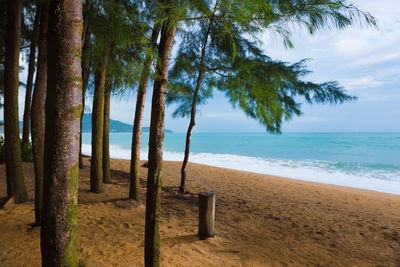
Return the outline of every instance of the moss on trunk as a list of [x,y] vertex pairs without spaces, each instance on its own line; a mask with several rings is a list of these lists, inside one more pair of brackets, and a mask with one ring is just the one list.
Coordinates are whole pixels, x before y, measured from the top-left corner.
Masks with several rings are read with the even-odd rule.
[[104,116],[103,139],[103,182],[105,183],[109,183],[111,182],[110,171],[110,163],[109,140],[109,131],[110,109],[110,100],[112,88],[113,83],[111,75],[107,75],[106,81],[104,106]]
[[161,212],[161,184],[162,160],[163,156],[162,151],[164,132],[165,102],[166,98],[168,78],[169,59],[175,34],[176,27],[170,24],[168,20],[164,24],[161,31],[161,37],[158,49],[158,55],[155,79],[153,91],[150,130],[149,142],[148,171],[147,184],[146,207],[145,240],[145,264],[147,267],[160,265],[160,239],[159,228]]
[[103,61],[99,67],[95,74],[95,89],[93,101],[92,116],[92,151],[91,156],[90,185],[90,191],[94,193],[99,193],[103,192],[103,158],[102,160],[103,152],[103,138],[104,116],[104,99],[106,76],[106,71],[107,67],[109,50],[107,50]]
[[82,10],[82,2],[78,0],[52,0],[49,9],[48,44],[48,61],[47,92],[45,108],[46,119],[45,126],[44,175],[43,202],[41,237],[42,266],[77,266],[77,241],[76,241],[78,185],[79,125],[82,106],[81,58]]

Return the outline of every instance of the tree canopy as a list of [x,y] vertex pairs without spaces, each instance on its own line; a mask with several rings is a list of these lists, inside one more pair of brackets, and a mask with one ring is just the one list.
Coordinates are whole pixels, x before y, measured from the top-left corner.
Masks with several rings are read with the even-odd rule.
[[[340,103],[355,99],[345,93],[344,89],[336,82],[314,83],[303,79],[309,72],[306,67],[306,60],[291,64],[271,59],[262,51],[259,36],[267,30],[282,37],[284,44],[288,47],[293,47],[290,32],[291,27],[305,27],[310,34],[323,28],[344,28],[354,23],[376,25],[375,19],[368,13],[361,11],[354,6],[343,1],[328,0],[296,1],[232,1],[219,0],[215,1],[193,1],[195,17],[187,19],[180,32],[182,38],[171,73],[170,86],[167,102],[179,104],[172,116],[188,116],[191,112],[193,96],[196,95],[196,104],[203,104],[212,94],[213,88],[224,92],[233,106],[241,108],[249,117],[256,119],[271,132],[280,132],[282,121],[301,114],[301,96],[307,103]],[[196,93],[196,87],[201,72],[201,84]]]

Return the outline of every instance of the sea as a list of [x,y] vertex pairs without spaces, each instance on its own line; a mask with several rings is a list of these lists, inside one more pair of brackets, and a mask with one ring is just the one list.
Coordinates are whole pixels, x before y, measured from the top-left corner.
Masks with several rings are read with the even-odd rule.
[[[400,133],[286,133],[279,135],[273,135],[266,133],[192,133],[190,161],[207,165],[246,171],[280,176],[302,180],[359,188],[395,194],[400,194]],[[182,161],[184,156],[185,139],[186,133],[166,133],[164,138],[163,153],[164,160],[173,161]],[[110,154],[112,158],[130,159],[131,141],[132,137],[131,133],[110,133]],[[141,160],[147,160],[149,133],[143,133],[141,147]],[[90,154],[91,150],[91,133],[83,133],[83,153]]]

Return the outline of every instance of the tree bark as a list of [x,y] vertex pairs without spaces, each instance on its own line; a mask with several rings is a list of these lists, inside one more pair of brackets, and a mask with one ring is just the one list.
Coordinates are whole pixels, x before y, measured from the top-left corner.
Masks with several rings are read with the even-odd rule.
[[[138,89],[133,130],[132,139],[131,159],[130,172],[130,185],[129,198],[138,201],[139,199],[139,172],[140,150],[141,140],[142,126],[142,122],[144,106],[146,95],[146,90],[150,74],[150,71],[153,60],[153,51],[150,51],[146,56],[144,65],[141,73],[141,77]],[[154,50],[159,34],[160,30],[158,24],[155,24],[152,33],[150,46]]]
[[22,0],[8,0],[7,5],[6,47],[4,77],[4,117],[5,139],[6,163],[7,194],[9,198],[14,197],[15,203],[21,203],[27,201],[28,197],[26,191],[22,172],[21,153],[21,149],[19,133],[18,102],[19,76],[19,58],[20,48],[21,26],[21,16]]
[[40,10],[39,5],[37,5],[36,10],[34,21],[34,25],[33,32],[30,45],[30,53],[29,58],[28,73],[26,89],[24,108],[23,123],[23,135],[22,139],[24,143],[29,143],[30,126],[31,110],[32,86],[33,88],[33,78],[35,70],[35,66],[36,52],[37,42],[39,30],[39,26]]
[[89,24],[89,20],[88,18],[92,8],[92,0],[87,0],[84,7],[85,11],[84,15],[84,19],[83,17],[84,22],[82,38],[83,42],[82,53],[82,107],[82,114],[80,120],[80,134],[79,157],[79,168],[83,169],[82,146],[82,120],[84,115],[85,103],[86,87],[87,89],[90,73],[90,55],[89,51],[91,39],[91,29]]
[[181,182],[179,190],[181,193],[185,193],[186,170],[189,158],[191,137],[192,130],[195,125],[195,120],[196,110],[198,95],[200,88],[204,72],[204,61],[208,40],[209,35],[211,28],[212,20],[210,20],[204,41],[202,47],[200,63],[199,68],[199,72],[197,81],[192,100],[191,112],[190,121],[187,132],[186,137],[185,150],[183,163],[181,169]]
[[77,216],[78,181],[79,168],[78,164],[79,144],[79,120],[81,115],[82,103],[81,50],[82,42],[81,38],[82,30],[82,0],[52,0],[49,8],[48,43],[47,49],[48,55],[48,61],[47,92],[45,108],[46,121],[45,126],[44,183],[41,238],[42,266],[77,266],[77,245],[76,238]]
[[40,20],[40,24],[38,60],[35,85],[32,102],[31,124],[32,146],[34,163],[35,181],[35,225],[41,225],[41,219],[43,196],[43,186],[44,148],[45,126],[45,106],[47,86],[47,38],[48,16],[48,7],[45,2],[40,4],[41,13]]
[[106,82],[106,71],[107,67],[109,50],[104,52],[105,56],[103,61],[99,67],[95,74],[95,89],[93,101],[92,116],[92,147],[91,162],[90,179],[91,183],[90,187],[90,191],[94,193],[99,193],[103,192],[103,161],[102,157],[103,153],[103,148],[104,106],[105,80]]
[[159,232],[161,197],[161,182],[162,160],[163,156],[162,149],[164,133],[165,102],[167,90],[168,74],[170,55],[176,30],[175,26],[171,25],[167,19],[162,28],[160,43],[158,49],[158,54],[155,81],[153,91],[151,117],[150,129],[149,146],[147,187],[146,204],[145,242],[145,267],[160,266],[160,236]]
[[104,116],[103,139],[103,182],[105,183],[109,183],[111,182],[110,171],[110,164],[109,141],[109,131],[110,109],[110,101],[111,93],[113,85],[113,80],[112,75],[107,75],[106,79],[104,107]]
[[203,75],[203,71],[200,71],[197,81],[196,88],[193,97],[192,101],[191,114],[190,121],[187,132],[186,137],[185,149],[184,158],[181,169],[181,181],[179,190],[181,193],[185,193],[186,169],[188,163],[190,151],[190,147],[191,137],[192,130],[195,125],[196,104],[197,104],[198,93],[201,83]]

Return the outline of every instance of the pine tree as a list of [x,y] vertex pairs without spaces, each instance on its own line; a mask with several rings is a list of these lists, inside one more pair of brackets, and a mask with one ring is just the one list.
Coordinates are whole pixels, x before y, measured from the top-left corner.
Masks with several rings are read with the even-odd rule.
[[100,64],[97,69],[95,73],[95,89],[93,101],[92,118],[92,145],[90,177],[91,184],[90,188],[91,192],[98,193],[103,192],[103,165],[102,167],[103,159],[102,160],[103,152],[103,134],[104,112],[104,94],[105,90],[106,74],[108,59],[110,51],[110,47],[105,47],[102,51],[104,56],[104,60]]
[[83,168],[82,149],[82,121],[85,109],[85,100],[86,92],[88,85],[89,81],[91,60],[90,55],[90,51],[92,36],[92,32],[90,24],[91,17],[93,16],[93,2],[90,0],[86,0],[84,5],[83,12],[83,27],[82,40],[83,44],[82,49],[82,98],[82,113],[80,121],[80,135],[79,158],[79,168]]
[[113,87],[113,77],[111,74],[107,74],[106,79],[104,101],[104,111],[103,119],[104,117],[103,129],[103,153],[102,157],[103,161],[103,182],[106,183],[110,183],[111,181],[110,168],[110,162],[109,139],[109,131],[110,109],[110,100]]
[[32,89],[33,85],[33,77],[35,72],[36,58],[36,50],[38,38],[39,30],[40,8],[36,7],[32,33],[30,40],[29,55],[28,74],[26,86],[25,100],[24,104],[23,125],[23,130],[22,141],[25,143],[29,143],[30,126],[31,108]]
[[[303,62],[291,65],[281,62],[273,61],[262,53],[255,42],[250,42],[250,38],[257,39],[257,35],[266,28],[270,28],[277,34],[281,35],[286,46],[293,47],[290,37],[290,24],[295,24],[306,27],[311,34],[320,28],[332,26],[339,28],[347,27],[359,19],[364,21],[368,24],[375,25],[375,20],[367,13],[363,13],[353,6],[345,4],[341,1],[330,0],[316,1],[281,1],[277,2],[255,1],[215,1],[213,8],[203,5],[198,5],[198,24],[192,25],[185,33],[171,77],[171,89],[168,96],[168,103],[180,103],[173,116],[191,116],[186,137],[185,154],[181,170],[181,177],[180,192],[185,192],[186,169],[189,158],[191,133],[195,123],[196,107],[212,95],[213,88],[223,90],[234,105],[238,105],[247,115],[258,120],[271,132],[279,132],[282,118],[289,119],[295,114],[300,115],[299,105],[295,101],[293,95],[304,96],[308,102],[341,102],[352,99],[334,82],[321,84],[305,83],[301,79],[307,72]],[[302,91],[297,91],[293,84],[304,87]],[[257,75],[263,77],[267,74],[275,79],[269,78],[260,79]],[[241,91],[241,96],[237,95],[238,86]],[[247,73],[240,79],[236,78],[243,73]],[[260,74],[260,70],[269,71]],[[257,93],[252,90],[257,87]],[[290,76],[290,81],[285,80]]]
[[152,100],[150,129],[149,142],[146,205],[145,238],[145,266],[160,266],[160,237],[159,228],[161,212],[161,190],[163,153],[162,152],[164,133],[165,102],[166,98],[168,81],[168,74],[171,51],[174,40],[178,22],[181,18],[186,16],[184,8],[183,10],[184,3],[173,1],[160,1],[161,11],[157,14],[161,14],[162,22],[160,42],[159,43],[157,53],[157,62],[156,66]]
[[40,24],[38,48],[38,58],[36,80],[33,95],[32,104],[31,123],[32,147],[34,164],[35,180],[35,225],[41,225],[41,218],[43,198],[43,178],[44,156],[45,119],[45,106],[47,86],[47,39],[48,17],[48,4],[44,2],[39,4],[38,8],[40,8]]
[[82,105],[81,53],[82,45],[81,35],[82,31],[82,2],[78,0],[52,0],[50,3],[47,41],[48,45],[48,61],[47,92],[45,108],[46,120],[45,124],[44,177],[41,240],[42,266],[77,266],[77,243],[76,238],[78,194],[78,182],[79,168],[78,164],[79,144],[79,127]]
[[6,161],[7,193],[9,198],[14,197],[15,203],[21,203],[29,200],[24,185],[24,180],[22,172],[21,151],[19,132],[18,106],[19,70],[20,41],[21,35],[21,18],[22,0],[8,0],[7,5],[7,20],[6,33],[4,75],[4,117],[5,139]]
[[[5,50],[6,24],[7,0],[0,0],[0,109],[3,108],[4,100],[4,70]],[[4,125],[1,122],[0,125]]]
[[139,170],[140,151],[141,139],[142,127],[143,113],[146,94],[146,89],[147,85],[150,75],[150,71],[153,60],[154,49],[158,38],[160,29],[158,24],[154,24],[152,32],[149,47],[144,64],[142,69],[139,86],[138,88],[133,130],[132,139],[131,159],[130,172],[130,185],[129,198],[132,199],[139,200]]
[[[92,115],[92,148],[91,171],[91,178],[92,192],[102,192],[101,183],[109,181],[109,171],[108,132],[108,128],[104,130],[104,114],[109,115],[109,107],[105,111],[104,103],[105,99],[106,79],[107,74],[113,77],[112,88],[117,88],[129,86],[133,84],[132,79],[137,77],[132,72],[131,68],[140,53],[138,52],[141,41],[136,32],[141,32],[141,25],[135,16],[137,12],[136,4],[128,2],[124,2],[104,1],[102,4],[97,6],[97,14],[91,25],[93,31],[94,41],[91,60],[94,62],[95,82],[95,88]],[[106,133],[106,148],[104,148],[104,133]],[[127,77],[129,72],[131,77]],[[105,168],[102,163],[106,164]]]

